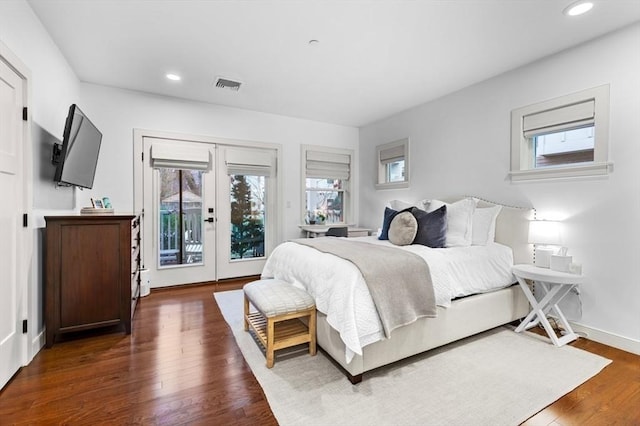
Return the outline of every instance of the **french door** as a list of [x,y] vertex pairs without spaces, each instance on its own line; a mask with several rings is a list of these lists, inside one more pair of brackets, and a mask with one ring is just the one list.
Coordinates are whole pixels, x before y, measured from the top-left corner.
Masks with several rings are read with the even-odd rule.
[[215,204],[216,200],[215,145],[194,142],[145,137],[143,141],[144,156],[150,160],[144,165],[143,178],[144,213],[143,218],[143,263],[153,287],[159,287],[197,282],[212,281],[216,279],[216,217]]
[[267,257],[277,240],[278,221],[277,216],[278,184],[276,171],[277,149],[269,147],[229,145],[227,140],[186,140],[174,135],[169,139],[165,133],[162,137],[140,135],[142,150],[142,170],[135,174],[142,183],[140,200],[143,214],[142,228],[143,232],[143,267],[147,272],[152,288],[261,274]]

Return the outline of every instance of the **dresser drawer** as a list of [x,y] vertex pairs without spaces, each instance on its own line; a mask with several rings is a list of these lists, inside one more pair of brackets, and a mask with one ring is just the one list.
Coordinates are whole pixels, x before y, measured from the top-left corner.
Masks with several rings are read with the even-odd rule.
[[132,271],[131,285],[131,289],[132,299],[139,297],[139,290],[140,276],[140,272],[141,271],[137,270],[133,272]]
[[133,319],[137,303],[140,297],[140,283],[141,281],[140,276],[141,254],[141,236],[140,217],[136,217],[132,220],[131,239],[131,279],[130,283],[131,287],[131,297],[130,301],[131,307],[131,316]]
[[131,259],[131,270],[132,272],[138,270],[140,265],[140,246],[132,248]]

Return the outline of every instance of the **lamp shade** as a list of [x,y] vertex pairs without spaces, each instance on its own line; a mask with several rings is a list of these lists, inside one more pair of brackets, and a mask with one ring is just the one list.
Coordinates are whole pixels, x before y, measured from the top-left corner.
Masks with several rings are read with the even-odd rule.
[[561,245],[560,234],[560,226],[559,222],[542,220],[538,220],[529,222],[529,242],[534,244],[545,245]]

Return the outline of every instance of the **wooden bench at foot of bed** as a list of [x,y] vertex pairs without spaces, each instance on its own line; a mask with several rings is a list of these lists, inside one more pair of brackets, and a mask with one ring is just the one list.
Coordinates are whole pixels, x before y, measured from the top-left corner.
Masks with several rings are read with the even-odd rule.
[[[265,279],[246,284],[243,288],[244,294],[244,327],[245,331],[252,329],[266,350],[266,364],[268,368],[272,368],[275,361],[275,351],[305,343],[309,343],[309,352],[312,356],[316,354],[316,310],[314,300],[304,291],[282,280],[270,279]],[[254,306],[258,312],[251,312],[250,305]],[[302,320],[306,320],[306,325]]]

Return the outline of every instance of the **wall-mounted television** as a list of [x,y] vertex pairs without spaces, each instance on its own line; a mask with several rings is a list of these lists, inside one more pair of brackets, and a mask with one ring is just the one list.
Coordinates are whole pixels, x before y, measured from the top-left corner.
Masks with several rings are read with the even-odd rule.
[[65,125],[62,144],[55,144],[52,159],[53,163],[57,165],[54,181],[60,185],[67,186],[75,186],[92,189],[93,185],[99,152],[102,138],[102,134],[80,109],[76,104],[71,104]]

